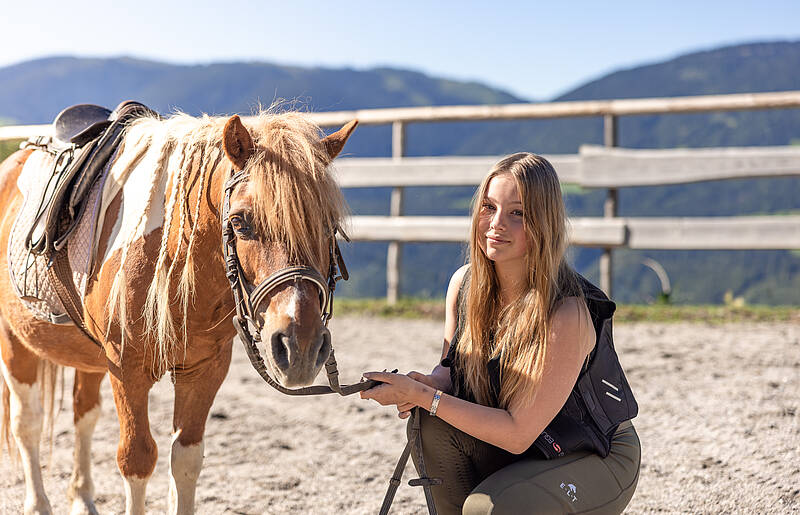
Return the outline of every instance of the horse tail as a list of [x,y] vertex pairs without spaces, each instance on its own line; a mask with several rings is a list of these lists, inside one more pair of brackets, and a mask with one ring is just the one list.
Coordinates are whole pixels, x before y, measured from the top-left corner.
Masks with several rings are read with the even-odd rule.
[[[54,426],[55,416],[62,410],[64,395],[64,367],[57,364],[49,360],[41,359],[36,380],[40,382],[42,411],[44,416],[43,423],[43,434],[47,443],[49,452],[49,459],[52,460],[52,455],[54,436]],[[60,385],[60,393],[58,403],[56,403],[56,390]]]

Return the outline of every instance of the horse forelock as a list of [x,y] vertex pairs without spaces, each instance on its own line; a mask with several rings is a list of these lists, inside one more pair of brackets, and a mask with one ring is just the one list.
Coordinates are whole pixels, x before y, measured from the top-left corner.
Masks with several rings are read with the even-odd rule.
[[290,112],[276,115],[264,114],[256,117],[251,129],[257,150],[248,162],[246,169],[249,173],[250,192],[253,197],[253,206],[256,228],[270,240],[283,242],[292,261],[296,263],[309,263],[321,268],[328,255],[328,246],[334,230],[346,213],[346,205],[341,192],[333,177],[328,170],[330,160],[321,141],[322,133],[318,126],[299,113]]

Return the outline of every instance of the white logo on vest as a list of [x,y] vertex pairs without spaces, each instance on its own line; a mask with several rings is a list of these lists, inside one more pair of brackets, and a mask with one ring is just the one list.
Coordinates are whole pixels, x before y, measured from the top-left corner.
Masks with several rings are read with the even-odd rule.
[[560,486],[561,489],[564,490],[568,498],[570,498],[573,503],[577,501],[577,495],[576,497],[577,490],[575,485],[570,483],[566,484],[562,482]]

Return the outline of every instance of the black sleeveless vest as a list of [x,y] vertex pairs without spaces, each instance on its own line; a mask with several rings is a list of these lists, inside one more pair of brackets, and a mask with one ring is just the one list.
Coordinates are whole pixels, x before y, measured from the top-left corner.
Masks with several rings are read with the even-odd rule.
[[[614,348],[612,332],[612,316],[617,306],[597,287],[578,274],[578,279],[595,329],[596,342],[565,404],[531,446],[524,454],[554,459],[575,451],[584,450],[594,452],[603,457],[608,455],[612,437],[620,423],[635,417],[638,412],[638,406],[623,371]],[[455,342],[459,339],[464,327],[466,304],[464,296],[468,281],[468,274],[459,289],[456,332],[447,355],[441,364],[450,368],[453,395],[475,403],[475,397],[469,390],[461,372],[457,367]],[[499,360],[498,356],[487,363],[492,404],[497,407],[501,382]]]

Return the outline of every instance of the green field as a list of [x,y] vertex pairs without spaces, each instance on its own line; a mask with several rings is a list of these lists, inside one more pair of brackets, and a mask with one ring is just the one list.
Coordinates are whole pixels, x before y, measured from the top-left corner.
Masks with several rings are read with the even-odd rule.
[[[651,322],[666,323],[689,322],[716,324],[740,322],[795,322],[800,324],[800,307],[790,306],[761,306],[707,305],[652,305],[631,304],[618,306],[614,321],[619,323],[640,322]],[[404,298],[392,307],[383,299],[336,299],[335,306],[335,314],[341,315],[444,319],[444,299],[424,299]]]

